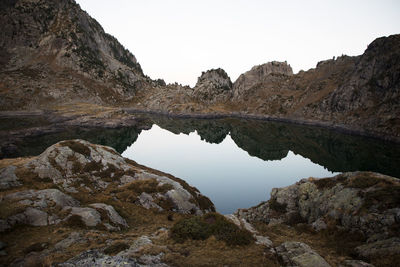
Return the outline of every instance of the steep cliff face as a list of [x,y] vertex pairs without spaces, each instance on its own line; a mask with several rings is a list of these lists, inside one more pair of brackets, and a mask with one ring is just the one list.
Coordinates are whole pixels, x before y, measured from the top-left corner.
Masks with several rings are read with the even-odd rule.
[[399,136],[400,126],[400,35],[394,35],[386,38],[379,38],[370,44],[364,54],[358,58],[354,68],[344,83],[334,91],[315,108],[311,108],[308,112],[316,114],[319,119],[321,116],[329,114],[331,120],[353,125],[357,125],[377,131],[382,131]]
[[268,82],[269,80],[273,80],[273,76],[289,76],[293,75],[292,67],[285,62],[280,62],[274,61],[264,64],[255,66],[250,70],[240,75],[238,79],[234,82],[234,98],[237,99],[241,97],[247,93],[248,94],[252,87],[256,85],[264,82]]
[[0,74],[2,82],[0,86],[1,102],[2,109],[29,108],[48,104],[52,102],[72,102],[77,100],[101,103],[108,103],[119,102],[131,99],[136,92],[152,82],[149,78],[145,77],[139,64],[133,54],[128,51],[112,36],[104,32],[103,28],[72,0],[51,1],[35,0],[10,0],[2,3],[0,14],[0,23],[2,27],[0,34],[0,61],[1,69]]

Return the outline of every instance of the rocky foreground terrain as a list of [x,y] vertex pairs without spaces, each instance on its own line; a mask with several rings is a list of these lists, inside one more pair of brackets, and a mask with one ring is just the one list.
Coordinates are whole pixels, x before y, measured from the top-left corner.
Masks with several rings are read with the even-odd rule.
[[304,179],[292,186],[273,190],[270,200],[255,207],[224,216],[217,214],[211,201],[181,179],[146,167],[120,156],[114,149],[77,139],[60,142],[51,146],[37,157],[6,159],[0,160],[0,263],[9,266],[105,266],[125,265],[131,266],[234,266],[242,264],[249,266],[351,266],[394,266],[399,261],[400,249],[400,179],[369,172],[346,173],[330,178],[318,179],[312,178]]

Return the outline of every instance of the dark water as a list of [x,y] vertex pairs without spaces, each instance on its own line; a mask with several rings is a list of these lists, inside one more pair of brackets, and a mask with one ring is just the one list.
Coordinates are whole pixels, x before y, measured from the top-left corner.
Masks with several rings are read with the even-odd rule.
[[[145,165],[167,172],[184,179],[210,198],[216,204],[217,210],[223,213],[229,213],[239,208],[250,207],[268,199],[270,190],[274,187],[286,186],[306,177],[326,177],[338,172],[362,170],[378,172],[400,178],[400,145],[369,138],[349,135],[317,127],[312,127],[281,123],[250,120],[230,119],[203,120],[199,119],[173,119],[163,116],[145,116],[146,124],[152,129],[144,131],[135,128],[107,129],[68,128],[55,132],[42,134],[31,137],[22,137],[7,146],[7,136],[0,130],[0,138],[3,156],[14,156],[37,155],[50,145],[61,140],[76,138],[86,139],[91,142],[111,146],[125,156]],[[18,130],[18,123],[14,127]]]

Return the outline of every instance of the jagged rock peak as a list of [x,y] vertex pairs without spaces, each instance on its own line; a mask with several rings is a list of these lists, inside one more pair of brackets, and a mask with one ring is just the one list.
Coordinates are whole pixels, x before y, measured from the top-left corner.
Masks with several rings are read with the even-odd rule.
[[257,84],[261,83],[267,80],[271,75],[275,75],[292,76],[293,72],[291,66],[285,62],[272,61],[264,64],[255,66],[250,70],[240,75],[233,85],[234,97],[238,97],[250,89]]
[[285,62],[273,61],[263,64],[254,66],[251,70],[245,73],[246,74],[250,72],[252,73],[256,73],[261,77],[271,74],[278,74],[293,75],[293,72],[291,66]]
[[221,101],[225,101],[231,97],[231,94],[233,85],[230,78],[226,72],[223,69],[220,68],[216,69],[212,69],[202,73],[193,89],[193,93],[192,96],[199,101],[210,103]]
[[230,78],[226,72],[223,69],[220,68],[216,69],[212,69],[201,73],[203,74],[199,77],[195,87],[198,87],[206,83],[210,83],[215,87],[219,89],[223,89],[228,90],[232,89],[232,83]]

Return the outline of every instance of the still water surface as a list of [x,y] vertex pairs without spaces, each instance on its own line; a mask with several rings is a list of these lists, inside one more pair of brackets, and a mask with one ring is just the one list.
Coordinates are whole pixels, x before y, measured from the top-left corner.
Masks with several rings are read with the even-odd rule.
[[190,184],[196,187],[213,201],[218,211],[224,214],[232,213],[238,208],[244,208],[254,206],[267,199],[272,188],[290,185],[303,177],[325,177],[333,174],[325,168],[301,156],[289,151],[286,156],[278,160],[263,160],[249,154],[237,146],[228,134],[220,144],[211,144],[201,139],[196,130],[188,134],[174,134],[155,125],[151,129],[141,133],[136,142],[126,149],[122,155],[148,166],[170,173],[185,180]]
[[61,140],[80,138],[93,143],[111,146],[124,156],[150,167],[169,173],[183,179],[197,188],[214,202],[218,211],[222,213],[230,213],[239,208],[248,208],[268,199],[272,188],[285,186],[307,177],[327,177],[339,172],[352,171],[374,171],[400,178],[400,145],[369,138],[350,135],[318,127],[310,127],[284,123],[234,119],[174,119],[164,116],[152,116],[141,114],[142,123],[150,130],[139,130],[135,127],[113,129],[68,127],[56,132],[50,132],[39,135],[21,137],[10,143],[9,130],[22,131],[26,128],[46,124],[41,118],[34,122],[31,117],[25,120],[7,119],[0,119],[0,157],[32,156],[40,154],[49,146]]

